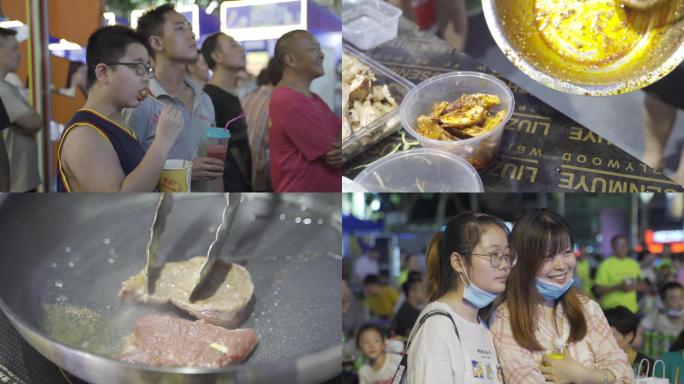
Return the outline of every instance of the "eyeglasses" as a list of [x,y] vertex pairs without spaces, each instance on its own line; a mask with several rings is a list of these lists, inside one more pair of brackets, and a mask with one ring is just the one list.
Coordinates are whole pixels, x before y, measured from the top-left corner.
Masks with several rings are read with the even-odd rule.
[[137,75],[139,76],[143,76],[147,75],[149,79],[153,79],[155,75],[154,67],[147,65],[143,63],[119,62],[112,63],[104,63],[107,65],[122,65],[127,66],[130,68],[134,68]]
[[517,256],[513,254],[509,253],[504,254],[500,253],[480,254],[472,253],[473,256],[478,256],[485,257],[489,258],[490,264],[492,268],[499,268],[504,260],[506,260],[511,268],[517,263]]

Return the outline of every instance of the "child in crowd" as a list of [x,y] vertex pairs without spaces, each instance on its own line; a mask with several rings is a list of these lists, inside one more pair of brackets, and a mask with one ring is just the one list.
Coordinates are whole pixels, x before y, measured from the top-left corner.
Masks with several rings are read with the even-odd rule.
[[360,328],[357,334],[357,347],[362,353],[365,359],[368,363],[361,368],[359,372],[359,384],[391,384],[395,372],[401,360],[401,356],[396,354],[385,352],[385,340],[379,328],[371,324],[366,324]]
[[[653,369],[655,360],[639,352],[633,348],[632,344],[637,334],[637,330],[639,326],[639,317],[623,306],[618,306],[605,311],[604,313],[618,344],[627,355],[629,364],[635,369],[639,369],[639,375],[650,377]],[[642,360],[647,360],[642,364]]]

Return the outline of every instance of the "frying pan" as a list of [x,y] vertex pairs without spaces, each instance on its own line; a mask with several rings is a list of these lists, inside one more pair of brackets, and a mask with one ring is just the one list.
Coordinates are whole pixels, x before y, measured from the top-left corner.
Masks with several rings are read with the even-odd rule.
[[[121,282],[142,269],[150,225],[158,194],[81,194],[77,195],[0,195],[0,307],[24,339],[49,360],[83,380],[93,383],[315,383],[334,377],[340,370],[341,350],[338,333],[341,326],[339,282],[341,270],[340,198],[338,194],[249,194],[244,197],[234,225],[221,255],[222,259],[244,265],[251,273],[255,287],[252,313],[241,327],[254,329],[259,336],[259,344],[245,363],[218,369],[205,369],[185,367],[157,367],[124,363],[116,359],[115,353],[101,351],[115,349],[123,336],[130,334],[138,317],[148,312],[165,313],[191,318],[167,306],[153,307],[121,302],[117,295]],[[205,255],[219,221],[225,199],[219,194],[176,194],[166,228],[160,239],[158,263]],[[84,308],[98,315],[93,322],[113,337],[69,346],[54,329],[73,327],[72,323],[49,325],[48,309],[67,307]]]

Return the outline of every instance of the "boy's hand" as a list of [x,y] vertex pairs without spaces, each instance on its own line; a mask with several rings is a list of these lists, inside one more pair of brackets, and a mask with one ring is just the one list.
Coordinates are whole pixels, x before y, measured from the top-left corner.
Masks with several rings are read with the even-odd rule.
[[181,111],[178,109],[167,105],[162,111],[159,117],[156,129],[156,137],[170,148],[172,147],[181,131],[184,123]]

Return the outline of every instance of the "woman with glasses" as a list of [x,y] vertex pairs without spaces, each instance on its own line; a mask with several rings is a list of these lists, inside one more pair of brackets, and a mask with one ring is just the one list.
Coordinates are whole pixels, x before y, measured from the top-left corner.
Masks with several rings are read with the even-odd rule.
[[618,345],[599,305],[594,301],[578,292],[574,285],[573,276],[576,262],[571,232],[568,224],[561,216],[545,209],[535,209],[526,213],[515,223],[511,236],[511,249],[518,257],[518,263],[511,271],[506,289],[496,310],[491,329],[506,383],[511,384],[523,383],[528,384],[551,382],[558,384],[571,383],[634,383],[633,375],[625,354]]
[[488,306],[498,294],[504,291],[507,277],[515,260],[509,251],[508,230],[503,222],[492,216],[476,213],[463,213],[450,220],[443,232],[434,235],[428,247],[427,256],[427,289],[430,302],[419,316],[408,342],[408,383],[503,383],[496,352],[487,324],[478,315],[480,310]]

